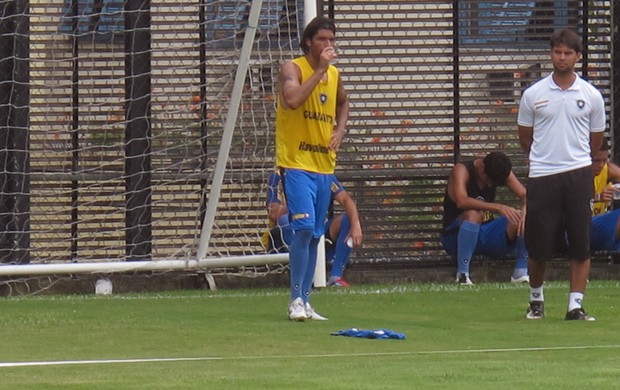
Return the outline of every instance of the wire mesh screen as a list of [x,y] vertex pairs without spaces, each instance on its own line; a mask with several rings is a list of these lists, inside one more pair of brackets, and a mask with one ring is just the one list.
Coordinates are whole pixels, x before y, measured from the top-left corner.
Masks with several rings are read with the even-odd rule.
[[[422,1],[356,2],[334,1],[333,13],[339,29],[339,44],[344,54],[339,61],[352,102],[349,139],[339,157],[338,175],[343,178],[360,206],[366,235],[365,247],[355,251],[357,261],[391,261],[442,258],[445,253],[439,248],[438,235],[441,225],[441,205],[448,172],[454,162],[500,149],[512,158],[515,172],[522,181],[526,180],[526,157],[519,147],[516,124],[519,97],[523,89],[551,71],[549,56],[549,36],[557,28],[573,28],[583,35],[585,56],[579,71],[610,97],[609,53],[610,21],[609,2],[553,1],[523,2],[452,1],[448,2]],[[503,201],[516,203],[517,199],[500,190]]]
[[[0,208],[2,262],[96,261],[102,259],[129,260],[128,240],[135,228],[148,234],[131,237],[133,243],[145,240],[149,258],[185,258],[195,255],[204,201],[209,196],[211,176],[217,157],[251,2],[246,0],[151,1],[147,17],[134,9],[147,3],[131,0],[38,0],[29,2],[29,13],[5,2],[0,19],[7,33],[0,44],[3,51],[1,121],[8,124],[0,143],[3,193]],[[383,1],[343,0],[323,2],[326,14],[332,13],[338,27],[339,66],[351,103],[349,133],[339,153],[337,175],[359,205],[366,242],[352,254],[354,263],[434,260],[445,257],[437,241],[441,220],[441,205],[447,174],[453,162],[500,149],[511,157],[518,176],[524,180],[526,160],[518,145],[516,126],[518,100],[522,89],[550,72],[548,37],[555,28],[574,27],[584,38],[584,57],[579,71],[601,89],[611,107],[611,1]],[[299,55],[303,0],[264,0],[233,139],[210,249],[210,255],[262,254],[261,235],[268,228],[265,204],[266,180],[274,165],[274,119],[278,72],[282,62]],[[148,57],[149,70],[128,76],[127,60]],[[127,151],[140,152],[138,170],[128,170]],[[127,129],[147,118],[148,132],[138,136]],[[137,194],[128,183],[143,185],[144,204],[134,202]],[[127,221],[135,211],[148,213],[147,223]],[[27,151],[27,168],[17,162],[15,150]],[[144,36],[149,44],[145,54],[134,50]],[[148,100],[144,115],[127,115]],[[26,120],[15,124],[16,112],[28,111]],[[21,169],[23,182],[16,181],[13,169]],[[27,94],[11,94],[12,88],[25,88]],[[144,95],[136,95],[136,88],[144,88]],[[147,147],[136,151],[136,142]],[[145,79],[149,85],[134,82]]]

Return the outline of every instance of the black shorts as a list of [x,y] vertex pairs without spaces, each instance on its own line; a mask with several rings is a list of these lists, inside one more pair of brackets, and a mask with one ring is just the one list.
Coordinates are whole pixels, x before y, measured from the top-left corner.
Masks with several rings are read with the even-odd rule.
[[527,188],[527,210],[525,232],[525,241],[529,257],[537,261],[548,261],[556,254],[565,250],[569,258],[581,260],[589,258],[590,238],[590,228],[592,215],[593,183],[593,174],[592,167],[586,167],[558,174],[528,179]]

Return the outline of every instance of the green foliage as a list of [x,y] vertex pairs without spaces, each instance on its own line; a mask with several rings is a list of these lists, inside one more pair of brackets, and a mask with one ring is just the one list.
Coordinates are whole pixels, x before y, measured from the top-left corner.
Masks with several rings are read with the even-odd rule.
[[[3,388],[36,389],[318,389],[499,389],[580,389],[594,386],[598,389],[616,389],[620,369],[617,338],[619,282],[591,282],[586,297],[586,308],[599,319],[592,323],[563,321],[568,291],[566,283],[553,282],[546,285],[547,319],[534,321],[524,319],[528,296],[528,286],[493,283],[464,288],[451,284],[415,284],[403,286],[365,286],[339,290],[325,289],[312,295],[313,306],[330,321],[295,323],[286,320],[287,290],[199,291],[121,295],[110,297],[86,296],[52,296],[0,299],[2,307],[2,362],[43,362],[112,359],[148,359],[177,358],[181,361],[159,361],[16,366],[0,365]],[[366,329],[387,328],[407,335],[407,340],[373,340],[331,336],[331,332],[351,327]]]

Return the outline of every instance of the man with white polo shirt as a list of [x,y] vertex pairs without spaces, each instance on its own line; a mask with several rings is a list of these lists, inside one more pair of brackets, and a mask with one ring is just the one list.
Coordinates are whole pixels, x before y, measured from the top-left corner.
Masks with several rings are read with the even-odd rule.
[[590,225],[592,214],[593,188],[592,151],[598,151],[602,143],[606,124],[604,102],[601,92],[574,72],[575,63],[581,59],[582,39],[574,32],[568,29],[555,31],[551,37],[550,57],[553,67],[553,73],[532,85],[524,91],[520,102],[518,116],[518,133],[521,146],[529,156],[529,177],[527,185],[527,212],[525,224],[525,242],[529,254],[530,298],[526,319],[544,319],[544,302],[543,287],[546,264],[560,249],[563,243],[567,242],[567,253],[570,260],[570,292],[566,320],[595,320],[581,307],[590,270]]

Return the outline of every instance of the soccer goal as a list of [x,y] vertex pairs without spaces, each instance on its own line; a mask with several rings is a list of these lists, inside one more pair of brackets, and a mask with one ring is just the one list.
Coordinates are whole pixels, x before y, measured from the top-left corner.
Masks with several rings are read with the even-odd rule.
[[189,270],[279,265],[289,262],[286,254],[266,255],[260,239],[267,226],[265,206],[266,178],[274,167],[273,131],[277,74],[281,62],[297,55],[304,19],[316,14],[316,2],[305,0],[203,1],[192,3],[164,0],[141,1],[131,0],[47,0],[30,2],[30,12],[10,11],[5,18],[14,20],[15,59],[4,76],[11,75],[14,90],[22,89],[28,98],[10,95],[9,107],[19,114],[0,113],[10,128],[2,141],[3,187],[0,215],[3,228],[0,234],[0,276],[11,276]]

